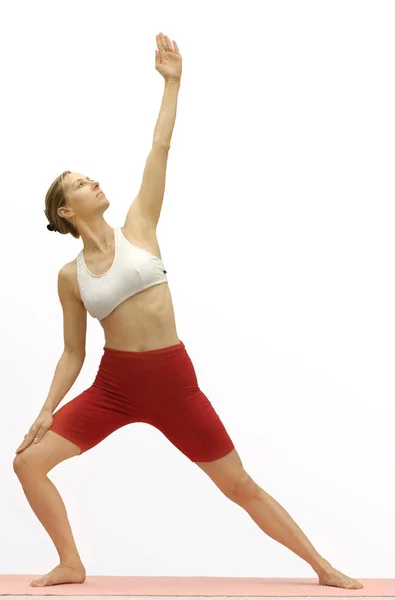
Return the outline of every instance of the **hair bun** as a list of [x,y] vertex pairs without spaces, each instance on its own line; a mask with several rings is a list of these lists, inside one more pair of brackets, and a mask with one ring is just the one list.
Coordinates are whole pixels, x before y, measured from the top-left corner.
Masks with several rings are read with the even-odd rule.
[[49,224],[47,225],[47,229],[51,231],[55,231],[56,229],[56,227],[54,226],[55,225]]

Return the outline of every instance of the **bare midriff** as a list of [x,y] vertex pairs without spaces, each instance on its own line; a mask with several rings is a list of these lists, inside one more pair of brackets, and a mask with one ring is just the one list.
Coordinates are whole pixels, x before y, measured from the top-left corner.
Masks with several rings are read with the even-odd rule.
[[[141,352],[163,348],[180,343],[176,329],[174,309],[168,282],[163,282],[140,292],[124,301],[119,305],[106,317],[99,322],[103,328],[105,337],[105,347],[124,351]],[[141,248],[162,259],[155,230],[143,233],[129,232],[122,228],[123,235],[132,243]],[[85,256],[85,260],[90,271],[95,274],[105,273],[111,265],[114,257],[114,247],[108,251],[108,256],[103,256],[99,263],[94,258],[90,259]],[[72,270],[72,285],[80,301],[82,302],[78,286],[76,264]]]

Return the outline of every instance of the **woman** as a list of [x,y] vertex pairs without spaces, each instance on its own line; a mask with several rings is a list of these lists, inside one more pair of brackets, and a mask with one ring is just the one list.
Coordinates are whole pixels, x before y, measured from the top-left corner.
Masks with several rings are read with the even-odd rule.
[[[48,228],[83,239],[83,248],[75,260],[59,270],[58,289],[64,317],[64,335],[65,349],[58,364],[48,397],[37,419],[17,451],[14,468],[32,509],[50,536],[59,554],[60,562],[49,574],[29,584],[34,587],[85,582],[86,572],[75,543],[62,499],[47,474],[56,464],[91,449],[119,428],[134,422],[146,422],[157,428],[182,452],[205,472],[225,495],[244,509],[264,532],[308,562],[318,575],[320,584],[355,589],[364,586],[337,571],[315,549],[285,510],[248,475],[229,435],[207,397],[199,388],[194,368],[183,342],[178,339],[171,296],[156,234],[164,192],[166,164],[175,117],[182,67],[182,59],[177,44],[161,33],[157,36],[156,69],[165,79],[164,96],[140,190],[129,210],[123,227],[111,228],[102,216],[110,204],[97,183],[78,173],[64,172],[52,185],[47,194],[45,213],[50,222]],[[54,412],[57,406],[75,381],[84,363],[87,313],[101,322],[105,336],[104,351],[95,381],[89,388]]]

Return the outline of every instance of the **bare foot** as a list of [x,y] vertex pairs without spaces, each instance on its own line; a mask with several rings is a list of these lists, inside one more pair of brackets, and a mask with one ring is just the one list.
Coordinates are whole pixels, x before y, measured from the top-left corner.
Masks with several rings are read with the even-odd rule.
[[364,588],[363,584],[356,580],[348,577],[343,574],[339,571],[331,567],[327,572],[323,573],[319,573],[319,584],[322,585],[338,587],[348,589],[359,589]]
[[86,573],[83,565],[69,566],[61,563],[50,572],[39,579],[35,580],[30,583],[30,587],[41,587],[69,583],[83,583],[86,578]]

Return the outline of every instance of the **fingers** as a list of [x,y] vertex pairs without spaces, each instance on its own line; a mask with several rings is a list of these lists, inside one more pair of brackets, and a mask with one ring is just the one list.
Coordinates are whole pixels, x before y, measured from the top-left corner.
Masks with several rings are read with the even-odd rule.
[[23,451],[31,442],[31,438],[29,442],[28,440],[30,439],[28,438],[17,448],[16,452],[17,454]]
[[36,432],[32,431],[26,436],[25,435],[25,439],[15,452],[17,453],[21,452],[24,450],[30,445],[35,437],[35,433]]
[[[161,32],[160,34],[156,36],[156,40],[157,44],[159,50],[163,50],[169,52],[173,52],[173,47],[171,42],[168,36],[165,35]],[[173,39],[174,51],[179,54],[179,51],[176,43]]]
[[159,36],[159,40],[161,44],[163,49],[166,51],[171,51],[171,47],[169,43],[169,39],[168,37],[163,35],[163,33],[160,33]]
[[156,41],[159,52],[160,51],[164,49],[162,43],[160,35],[157,35],[156,37]]
[[40,441],[44,434],[48,426],[41,426],[36,433],[35,437],[34,438],[34,443],[38,443]]

